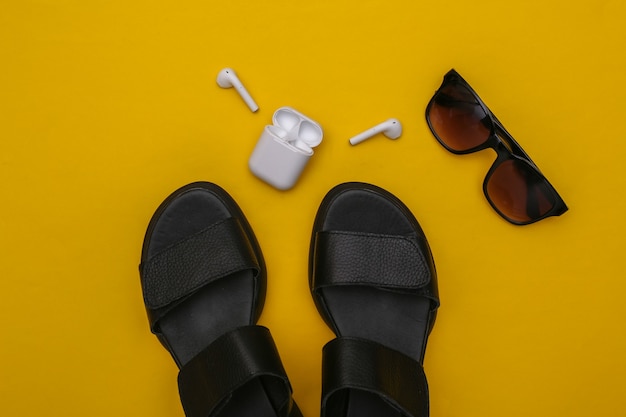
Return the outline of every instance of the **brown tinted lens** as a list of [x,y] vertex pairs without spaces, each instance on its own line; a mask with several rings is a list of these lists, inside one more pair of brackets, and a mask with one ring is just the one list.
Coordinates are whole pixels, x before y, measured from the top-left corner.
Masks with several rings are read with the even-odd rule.
[[491,201],[503,215],[514,221],[523,223],[535,220],[546,214],[555,205],[556,197],[546,180],[540,176],[534,168],[524,161],[516,160],[505,160],[492,173],[487,182],[487,193]]
[[438,137],[450,148],[457,151],[463,151],[471,149],[485,142],[489,137],[491,130],[491,120],[480,105],[474,95],[463,85],[453,82],[443,87],[435,94],[428,114],[431,125]]

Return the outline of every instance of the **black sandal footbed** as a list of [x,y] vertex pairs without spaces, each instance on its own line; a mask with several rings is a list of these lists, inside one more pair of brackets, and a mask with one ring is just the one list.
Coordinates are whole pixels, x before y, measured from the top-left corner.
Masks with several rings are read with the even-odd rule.
[[[220,187],[212,183],[198,182],[183,186],[170,195],[158,208],[149,223],[142,251],[141,268],[143,274],[149,261],[217,224],[236,218],[245,236],[250,243],[252,253],[258,265],[258,271],[246,270],[237,272],[225,279],[215,281],[171,303],[153,308],[146,302],[151,324],[151,328],[172,355],[180,368],[218,336],[238,327],[256,323],[261,313],[265,298],[266,286],[266,268],[261,250],[254,234],[242,211],[229,194]],[[144,299],[148,284],[144,282]]]
[[[337,370],[341,362],[330,354],[340,357],[344,363],[356,351],[376,359],[381,355],[362,341],[372,342],[393,350],[417,362],[415,373],[420,373],[428,336],[434,324],[438,302],[435,267],[429,247],[420,225],[407,207],[391,193],[370,184],[358,183],[346,183],[333,188],[325,197],[320,205],[313,228],[309,264],[309,282],[315,303],[322,317],[338,337],[325,348],[324,356],[327,388],[337,392],[325,392],[323,408],[332,409],[341,416],[362,416],[399,415],[402,404],[395,404],[395,414],[388,408],[395,398],[363,389],[346,389],[341,392],[339,387],[331,387],[337,378],[345,382],[350,378],[350,369]],[[395,282],[393,277],[385,277],[384,263],[401,263],[407,267],[400,272],[412,275],[410,269],[422,270],[417,272],[427,278],[421,286],[406,280]],[[354,253],[349,253],[352,249],[370,251],[373,259],[381,247],[386,248],[385,261],[380,262]],[[415,380],[416,385],[424,385],[420,390],[426,390],[424,377],[422,382]],[[325,274],[335,275],[331,282],[320,282],[328,279]],[[366,368],[373,364],[363,363],[353,365]],[[353,385],[367,384],[354,379]],[[325,362],[337,361],[331,368]],[[403,402],[412,402],[406,394]],[[333,375],[337,372],[345,372],[343,376]],[[394,259],[405,254],[408,258]],[[412,409],[417,409],[422,405],[416,404]],[[377,284],[377,274],[382,277]],[[325,403],[333,395],[333,400]]]
[[[242,211],[229,194],[217,185],[206,182],[196,182],[180,188],[169,196],[158,208],[150,221],[144,242],[140,269],[147,312],[152,330],[170,353],[180,368],[179,383],[183,405],[188,416],[204,415],[217,413],[221,416],[253,415],[265,416],[288,415],[295,417],[302,415],[292,400],[290,387],[268,329],[255,325],[261,313],[265,297],[266,277],[264,260],[256,238]],[[208,370],[216,360],[212,355],[232,356],[233,346],[237,346],[240,355],[228,370],[212,368],[215,373],[238,371],[230,386],[215,386],[215,382],[206,380]],[[223,256],[230,256],[237,259],[222,259],[212,262],[210,255],[200,252],[208,248]],[[178,273],[190,278],[179,282]],[[254,354],[255,349],[265,353],[259,356]],[[204,274],[219,274],[208,279]]]

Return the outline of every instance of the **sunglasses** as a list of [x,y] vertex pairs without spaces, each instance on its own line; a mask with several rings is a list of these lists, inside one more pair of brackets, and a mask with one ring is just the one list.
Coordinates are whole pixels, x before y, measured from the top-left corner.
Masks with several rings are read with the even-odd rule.
[[497,157],[487,174],[483,184],[483,191],[488,201],[498,214],[511,223],[518,225],[526,225],[551,216],[557,216],[565,213],[568,209],[563,200],[533,162],[469,85],[454,69],[445,74],[442,84],[428,104],[426,111],[426,119],[429,127],[436,139],[449,151],[456,154],[467,154],[490,148],[495,150]]

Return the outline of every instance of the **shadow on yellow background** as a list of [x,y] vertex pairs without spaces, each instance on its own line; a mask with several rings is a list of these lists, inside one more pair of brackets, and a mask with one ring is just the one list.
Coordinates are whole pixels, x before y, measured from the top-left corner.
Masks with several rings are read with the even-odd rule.
[[[442,306],[425,355],[432,416],[618,416],[625,411],[626,352],[623,254],[626,225],[624,111],[626,59],[626,3],[622,0],[582,1],[468,2],[354,1],[266,2],[11,0],[2,2],[0,17],[0,310],[1,323],[0,416],[183,416],[176,387],[177,367],[148,329],[137,271],[144,231],[155,209],[170,192],[187,183],[201,179],[219,184],[237,200],[254,228],[268,264],[268,297],[260,323],[271,328],[294,389],[294,396],[306,417],[319,415],[322,346],[333,337],[313,306],[307,284],[308,246],[313,219],[321,199],[332,186],[345,181],[371,182],[395,194],[410,207],[428,236],[438,270]],[[481,192],[482,181],[495,156],[491,150],[467,156],[450,155],[433,139],[424,119],[425,107],[446,72],[453,67],[465,77],[552,182],[571,210],[564,215],[524,227],[511,226],[493,212]],[[253,177],[246,162],[261,132],[276,109],[287,104],[321,123],[325,137],[295,188],[282,193]],[[349,137],[392,116],[403,122],[404,136],[392,143],[381,136],[351,148]],[[214,78],[225,65],[235,69],[261,107],[252,114],[232,90],[219,89]]]

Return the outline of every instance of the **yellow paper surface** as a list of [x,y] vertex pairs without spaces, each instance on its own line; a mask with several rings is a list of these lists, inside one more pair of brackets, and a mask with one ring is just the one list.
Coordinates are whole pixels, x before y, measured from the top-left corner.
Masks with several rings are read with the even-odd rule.
[[[412,210],[427,234],[438,270],[441,307],[427,350],[425,367],[430,385],[431,416],[621,416],[626,408],[626,359],[624,249],[626,198],[625,187],[626,1],[433,1],[232,1],[4,0],[0,8],[0,298],[0,416],[183,416],[176,385],[177,367],[148,329],[137,271],[145,228],[157,205],[176,188],[196,180],[212,181],[226,189],[241,206],[257,234],[268,265],[268,296],[260,323],[271,329],[294,390],[294,397],[306,417],[319,415],[322,346],[333,337],[314,307],[307,285],[308,248],[313,219],[322,197],[335,185],[347,181],[371,182],[392,192]],[[547,176],[571,209],[565,215],[524,227],[511,226],[494,213],[482,194],[482,181],[493,160],[493,151],[458,157],[444,150],[433,138],[423,117],[426,105],[449,68],[459,70]],[[246,163],[263,129],[280,106],[292,106],[320,123],[325,136],[295,188],[279,192],[251,175]],[[214,81],[221,67],[233,67],[261,108],[252,114],[233,90],[220,89]],[[404,124],[403,136],[394,142],[379,136],[352,148],[348,138],[393,116]]]

